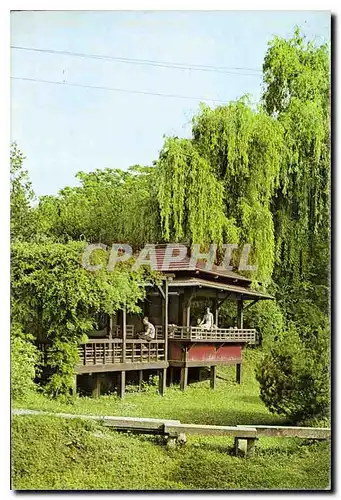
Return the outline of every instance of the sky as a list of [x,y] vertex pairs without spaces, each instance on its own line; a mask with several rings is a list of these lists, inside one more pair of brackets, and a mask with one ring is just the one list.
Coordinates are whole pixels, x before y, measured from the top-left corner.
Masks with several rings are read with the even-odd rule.
[[[11,46],[71,52],[120,58],[135,59],[134,65],[111,59],[98,59],[11,48],[11,107],[11,140],[16,142],[26,157],[24,166],[28,170],[36,196],[55,194],[64,187],[78,185],[75,175],[78,171],[90,172],[98,168],[120,168],[124,170],[133,165],[151,165],[157,158],[166,136],[191,137],[191,118],[198,112],[200,100],[212,106],[235,100],[246,94],[250,94],[252,103],[258,102],[262,88],[262,65],[268,42],[276,35],[290,38],[296,26],[300,27],[307,37],[321,43],[330,41],[330,13],[325,11],[70,11],[20,11],[11,13]],[[193,67],[180,69],[148,64],[136,64],[136,60],[176,63]],[[224,71],[194,71],[194,65],[229,68]],[[83,87],[78,85],[120,89],[119,91]],[[181,96],[177,98],[153,95],[147,93]],[[44,83],[16,78],[44,80]]]

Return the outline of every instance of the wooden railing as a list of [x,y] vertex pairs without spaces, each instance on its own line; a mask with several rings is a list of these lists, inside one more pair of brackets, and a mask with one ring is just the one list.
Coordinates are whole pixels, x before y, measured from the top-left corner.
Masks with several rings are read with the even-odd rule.
[[196,341],[201,340],[214,341],[256,343],[256,330],[254,329],[221,328],[213,328],[209,330],[204,329],[200,326],[196,327],[191,326],[189,327],[173,325],[169,325],[169,339],[182,340],[191,340]]
[[122,339],[112,339],[114,340],[103,339],[99,340],[93,339],[79,346],[79,365],[104,365],[122,363],[151,363],[165,360],[165,340],[157,340],[149,342],[145,340],[137,339],[128,339],[125,344],[125,354],[122,348]]
[[[138,332],[135,332],[135,326],[133,325],[126,325],[126,335],[127,339],[132,339],[136,336]],[[156,335],[156,339],[160,339],[160,340],[164,338],[163,331],[164,330],[162,325],[155,325]],[[118,325],[114,325],[112,331],[112,335],[113,337],[122,338],[121,327]],[[139,330],[142,331],[142,328]]]

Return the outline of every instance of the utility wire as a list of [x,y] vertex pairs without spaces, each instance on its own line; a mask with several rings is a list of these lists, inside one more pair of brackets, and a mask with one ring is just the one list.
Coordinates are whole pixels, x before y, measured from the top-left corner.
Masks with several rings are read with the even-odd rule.
[[[120,63],[145,65],[175,69],[224,73],[236,75],[249,76],[262,77],[262,71],[258,69],[242,67],[233,67],[215,66],[203,65],[176,63],[143,59],[126,58],[110,56],[98,55],[57,50],[30,47],[16,46],[11,46],[12,49],[59,55],[63,55],[75,57],[94,59],[106,61],[115,61]],[[238,71],[251,71],[258,73],[244,73]],[[237,70],[237,71],[229,71],[232,69]]]
[[22,77],[18,77],[12,76],[11,79],[16,80],[28,81],[33,82],[58,85],[63,86],[68,86],[86,88],[98,90],[104,90],[120,92],[136,94],[150,95],[162,97],[173,98],[188,99],[202,101],[208,101],[213,102],[222,103],[226,104],[226,101],[204,97],[187,96],[181,95],[166,94],[154,92],[141,91],[128,89],[116,88],[104,86],[95,86],[76,83],[70,83],[39,79],[34,78]]

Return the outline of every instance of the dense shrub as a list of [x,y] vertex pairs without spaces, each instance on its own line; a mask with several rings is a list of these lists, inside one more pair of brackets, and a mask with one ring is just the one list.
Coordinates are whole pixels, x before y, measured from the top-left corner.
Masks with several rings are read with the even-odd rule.
[[11,298],[12,320],[23,326],[23,331],[38,340],[42,338],[47,339],[51,345],[48,351],[48,365],[53,371],[46,387],[51,394],[56,395],[67,392],[72,388],[74,371],[74,366],[78,360],[78,344],[87,339],[86,333],[93,329],[95,315],[99,310],[111,315],[126,305],[128,312],[141,312],[138,303],[144,300],[146,289],[145,284],[157,278],[155,273],[151,274],[142,267],[134,272],[127,261],[116,266],[113,271],[108,271],[106,264],[110,251],[95,252],[93,263],[102,263],[103,269],[91,273],[82,267],[81,260],[86,244],[79,242],[71,242],[67,244],[50,243],[42,244],[17,243],[11,246]]
[[256,376],[261,388],[260,394],[261,398],[271,412],[285,415],[295,422],[309,418],[323,417],[328,414],[329,406],[330,377],[329,370],[329,351],[328,347],[329,339],[328,330],[319,330],[311,340],[311,345],[301,340],[295,328],[291,327],[280,339],[267,349],[263,358],[256,369]]
[[18,399],[27,393],[35,389],[34,379],[36,375],[36,367],[39,357],[38,351],[29,339],[24,337],[21,332],[19,332],[17,328],[12,329],[11,350],[11,395],[13,399]]

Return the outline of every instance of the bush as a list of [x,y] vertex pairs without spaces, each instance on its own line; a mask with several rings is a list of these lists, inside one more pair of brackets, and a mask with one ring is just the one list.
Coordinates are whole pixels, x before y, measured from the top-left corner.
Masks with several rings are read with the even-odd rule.
[[252,307],[245,311],[244,323],[250,328],[255,328],[259,335],[259,342],[265,347],[273,343],[276,338],[280,336],[283,331],[285,323],[283,315],[279,304],[275,301],[260,301]]
[[319,329],[318,333],[313,338],[310,346],[301,339],[296,329],[292,325],[287,332],[265,352],[264,356],[256,369],[256,377],[260,385],[260,396],[267,407],[272,413],[283,414],[295,422],[311,418],[321,418],[327,416],[329,411],[330,376],[329,371],[329,339],[328,330]]
[[29,340],[17,335],[13,335],[11,342],[11,395],[13,399],[18,399],[31,391],[35,390],[34,379],[36,375],[36,367],[39,357],[37,349]]

